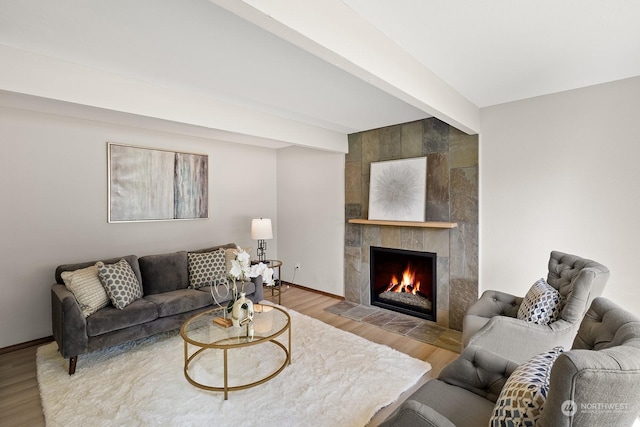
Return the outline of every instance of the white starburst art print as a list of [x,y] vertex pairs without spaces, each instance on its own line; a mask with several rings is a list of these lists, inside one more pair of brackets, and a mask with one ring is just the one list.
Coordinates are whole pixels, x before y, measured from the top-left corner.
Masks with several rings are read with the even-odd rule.
[[370,171],[369,220],[425,221],[426,182],[426,174],[427,164],[426,157],[372,163]]

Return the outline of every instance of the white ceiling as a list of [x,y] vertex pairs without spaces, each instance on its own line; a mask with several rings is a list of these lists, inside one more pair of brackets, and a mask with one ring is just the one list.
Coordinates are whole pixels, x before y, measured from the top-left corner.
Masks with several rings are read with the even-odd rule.
[[[343,133],[350,133],[428,117],[433,112],[373,79],[364,79],[352,70],[274,34],[268,24],[261,27],[213,3],[243,4],[241,0],[0,0],[0,45],[57,59],[214,100],[220,101]],[[628,0],[603,1],[599,0],[539,0],[535,2],[519,0],[449,1],[419,0],[342,0],[360,19],[390,39],[395,48],[410,55],[477,107],[481,107],[640,75],[640,2]],[[253,4],[286,3],[286,0],[243,0]],[[377,60],[383,65],[387,57],[381,55]],[[328,34],[336,28],[323,28]],[[316,0],[315,7],[326,0]]]
[[633,0],[483,0],[479,1],[461,0],[436,1],[432,0],[343,0],[399,45],[479,107],[483,107],[632,77],[640,75],[640,2]]

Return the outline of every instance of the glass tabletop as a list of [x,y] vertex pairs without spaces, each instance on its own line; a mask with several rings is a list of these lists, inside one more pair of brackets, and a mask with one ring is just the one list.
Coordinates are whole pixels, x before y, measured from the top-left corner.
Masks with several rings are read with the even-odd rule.
[[290,326],[290,315],[281,308],[268,305],[254,304],[254,320],[248,324],[238,327],[231,326],[224,327],[214,322],[216,318],[224,317],[224,309],[218,308],[203,312],[187,320],[182,326],[180,332],[185,341],[196,346],[214,348],[238,347],[257,344],[266,340],[270,340],[282,334]]

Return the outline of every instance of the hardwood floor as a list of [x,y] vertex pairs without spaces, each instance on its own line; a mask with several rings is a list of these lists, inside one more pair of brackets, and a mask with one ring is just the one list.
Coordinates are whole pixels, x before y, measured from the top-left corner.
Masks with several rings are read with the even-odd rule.
[[[337,299],[296,287],[287,288],[283,286],[282,305],[341,329],[355,334],[374,342],[388,346],[416,358],[429,362],[432,368],[414,387],[401,395],[396,402],[380,410],[369,423],[369,427],[377,426],[409,395],[426,381],[437,376],[442,368],[458,356],[455,352],[427,344],[377,327],[367,323],[355,321],[342,316],[331,313],[324,309],[336,303]],[[265,292],[267,299],[272,299],[269,292]]]
[[[389,346],[416,358],[429,362],[433,369],[425,375],[413,389],[403,393],[395,403],[379,411],[369,423],[370,427],[377,426],[417,387],[437,375],[444,366],[457,357],[457,353],[437,347],[400,335],[387,331],[366,323],[356,321],[325,311],[326,307],[335,304],[338,300],[332,297],[293,286],[289,287],[283,286],[282,305],[341,329],[355,334],[374,342]],[[26,426],[35,427],[45,425],[37,384],[35,359],[36,346],[23,349],[0,355],[0,427]],[[277,302],[277,297],[272,297],[270,292],[265,289],[265,299]]]
[[0,426],[44,426],[45,424],[41,406],[36,376],[36,365],[35,360],[37,347],[34,346],[0,355]]

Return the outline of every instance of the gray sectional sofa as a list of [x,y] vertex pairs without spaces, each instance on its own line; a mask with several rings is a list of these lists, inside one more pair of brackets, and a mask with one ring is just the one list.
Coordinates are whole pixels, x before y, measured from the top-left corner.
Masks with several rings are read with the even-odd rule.
[[[63,357],[69,359],[69,375],[74,373],[79,355],[162,332],[180,328],[183,322],[197,313],[213,308],[213,301],[209,286],[196,289],[189,289],[188,253],[201,253],[212,252],[222,248],[227,249],[237,248],[235,244],[231,243],[203,249],[138,257],[134,255],[58,266],[55,272],[55,283],[51,286],[52,320],[53,336]],[[88,267],[102,261],[106,264],[113,264],[125,258],[142,287],[143,295],[121,310],[110,304],[85,318],[73,293],[65,286],[62,273],[68,271],[74,271]],[[257,303],[263,299],[262,277],[257,277],[245,283],[244,288],[248,298]],[[230,296],[222,299],[221,303],[229,300]]]

